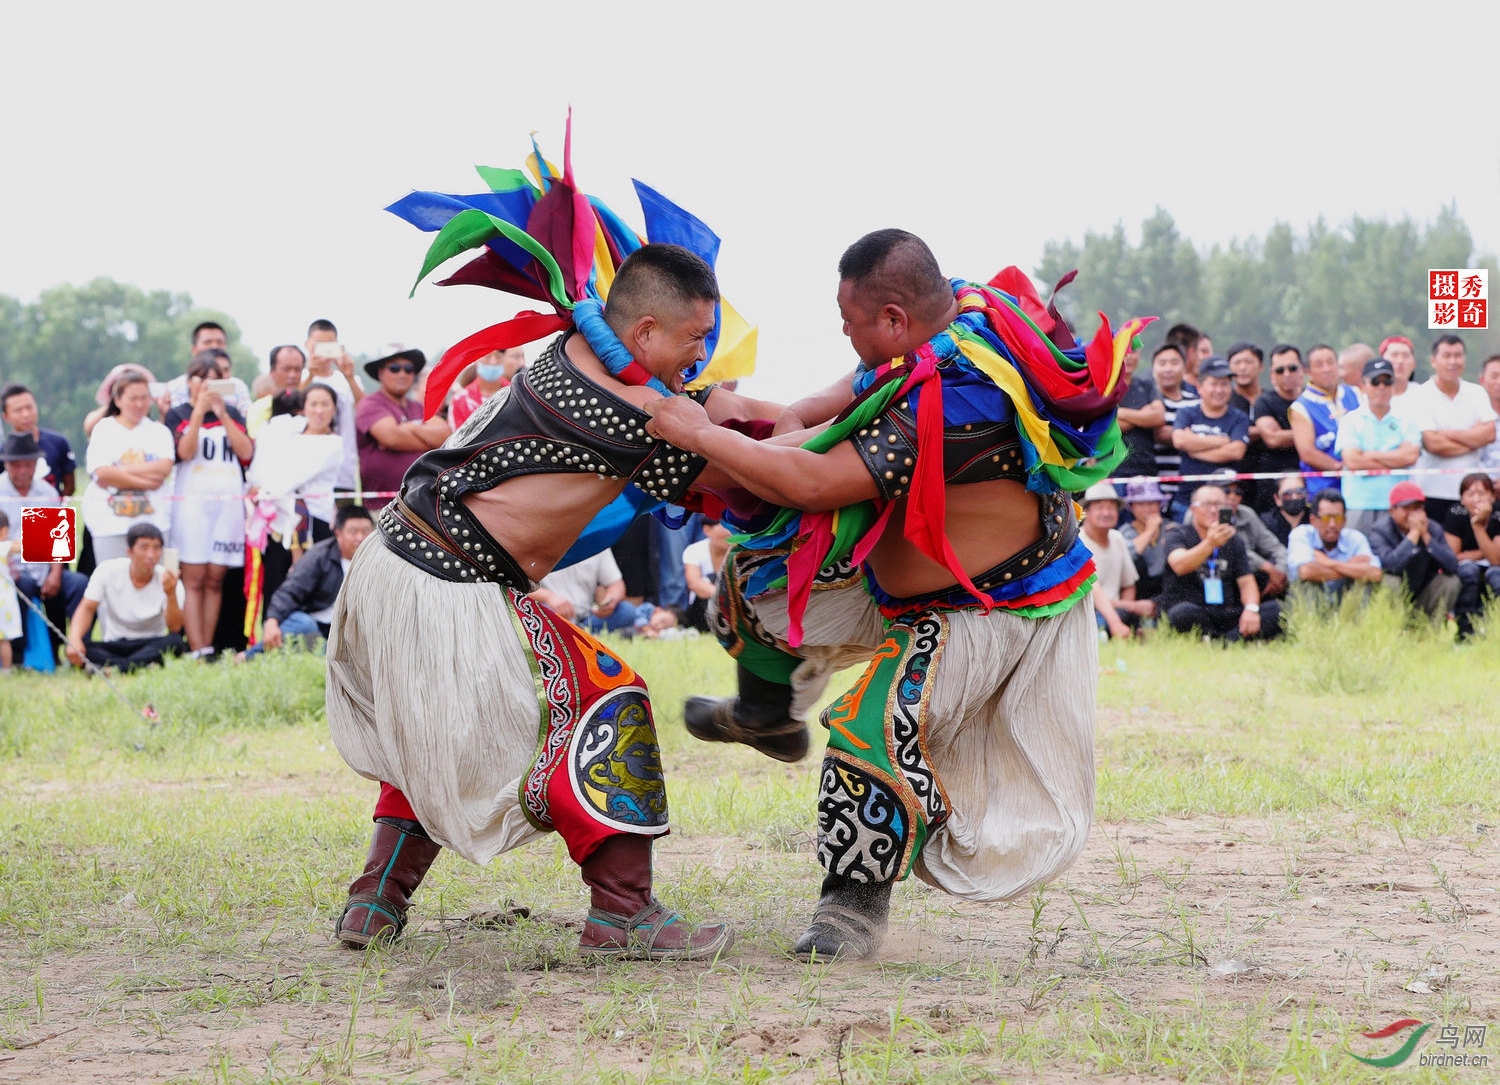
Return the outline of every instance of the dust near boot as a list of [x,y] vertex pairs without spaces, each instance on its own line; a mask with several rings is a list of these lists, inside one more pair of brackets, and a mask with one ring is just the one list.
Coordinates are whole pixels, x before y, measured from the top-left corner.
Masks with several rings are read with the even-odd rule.
[[582,878],[591,889],[591,906],[579,941],[582,955],[654,960],[694,960],[714,958],[729,948],[735,936],[727,924],[693,925],[655,899],[652,890],[651,852],[652,838],[623,833],[606,839],[581,866]]
[[429,838],[418,822],[390,817],[376,818],[367,864],[362,874],[352,883],[348,900],[335,928],[337,938],[349,948],[364,948],[376,940],[392,941],[400,934],[405,924],[411,897],[441,850],[441,846]]
[[825,960],[866,958],[877,949],[886,931],[893,882],[867,883],[853,881],[845,877],[829,874],[823,881],[821,897],[815,909],[812,924],[793,947],[793,954],[799,957]]
[[733,698],[691,697],[684,705],[684,718],[688,731],[701,740],[713,742],[738,742],[748,745],[773,758],[786,762],[797,762],[805,757],[811,745],[811,734],[807,724],[790,718],[791,686],[765,680],[738,663],[738,696]]

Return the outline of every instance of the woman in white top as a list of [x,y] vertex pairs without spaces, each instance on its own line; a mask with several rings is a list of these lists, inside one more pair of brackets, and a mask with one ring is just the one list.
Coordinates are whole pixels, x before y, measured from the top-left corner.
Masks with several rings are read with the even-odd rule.
[[148,379],[141,371],[126,371],[115,380],[106,413],[92,429],[86,455],[86,469],[90,479],[82,501],[83,518],[92,538],[97,562],[126,556],[125,534],[134,523],[151,522],[166,535],[172,523],[168,497],[171,492],[176,453],[171,433],[165,426],[146,417],[152,405]]
[[218,368],[213,360],[197,360],[187,368],[189,400],[169,410],[166,424],[175,437],[178,467],[172,541],[180,553],[182,581],[186,590],[185,626],[188,645],[195,653],[211,648],[221,609],[224,578],[228,569],[244,565],[244,465],[251,461],[255,446],[245,429],[244,417],[218,393],[209,389],[209,381],[220,379]]
[[272,416],[261,432],[249,473],[252,522],[248,526],[249,546],[261,550],[262,580],[258,597],[267,602],[308,547],[331,536],[335,510],[333,493],[344,458],[344,444],[337,430],[338,405],[334,389],[316,381],[304,390],[281,393],[272,402]]

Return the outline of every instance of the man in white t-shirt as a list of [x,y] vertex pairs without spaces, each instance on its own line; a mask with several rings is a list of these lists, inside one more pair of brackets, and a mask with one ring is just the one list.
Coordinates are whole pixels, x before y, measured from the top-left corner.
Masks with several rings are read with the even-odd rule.
[[344,442],[345,456],[336,480],[335,490],[354,491],[357,487],[358,455],[355,416],[356,405],[366,394],[356,373],[354,360],[338,342],[338,331],[331,321],[319,318],[309,325],[305,347],[308,369],[303,378],[303,388],[314,382],[325,383],[334,390],[337,403],[337,432]]
[[[176,574],[160,565],[164,536],[154,524],[137,522],[126,533],[127,557],[104,560],[97,566],[71,623],[67,648],[68,659],[81,668],[86,660],[97,666],[115,666],[125,673],[161,661],[166,655],[180,655],[186,645],[182,637],[184,590]],[[100,640],[85,643],[84,639],[97,616],[100,626]]]
[[1459,484],[1463,475],[1480,469],[1481,451],[1496,440],[1496,412],[1484,387],[1463,379],[1466,358],[1463,340],[1453,334],[1444,334],[1434,342],[1430,361],[1434,376],[1415,390],[1419,398],[1408,417],[1417,423],[1422,435],[1422,450],[1416,469],[1442,469],[1444,473],[1416,476],[1426,498],[1426,510],[1430,521],[1442,524],[1451,506],[1459,500]]
[[[1500,353],[1486,358],[1482,366],[1480,377],[1480,383],[1489,397],[1491,407],[1500,418]],[[1493,479],[1500,476],[1500,434],[1497,434],[1497,439],[1480,450],[1480,468]]]
[[1113,637],[1128,638],[1142,618],[1152,616],[1155,606],[1149,601],[1136,601],[1135,586],[1138,576],[1131,548],[1119,531],[1115,530],[1122,503],[1112,483],[1100,482],[1089,488],[1083,498],[1084,519],[1080,536],[1094,556],[1096,579],[1091,593],[1098,624]]
[[630,631],[648,619],[652,608],[638,607],[626,600],[623,576],[611,552],[607,550],[545,576],[532,596],[566,619],[590,631]]

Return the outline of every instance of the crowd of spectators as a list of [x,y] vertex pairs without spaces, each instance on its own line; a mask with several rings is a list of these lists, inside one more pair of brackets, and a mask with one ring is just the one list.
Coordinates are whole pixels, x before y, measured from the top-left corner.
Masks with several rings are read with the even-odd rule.
[[[45,409],[23,384],[0,384],[0,419],[4,424],[0,481],[0,672],[20,661],[47,670],[64,661],[131,670],[170,655],[248,659],[294,642],[308,645],[324,637],[348,560],[373,527],[369,510],[383,504],[417,456],[438,446],[486,400],[506,387],[527,362],[520,348],[488,354],[458,378],[447,410],[425,421],[421,404],[427,359],[422,351],[393,343],[361,367],[342,345],[335,324],[321,318],[311,323],[302,342],[276,345],[254,387],[233,376],[225,329],[211,321],[194,328],[179,371],[164,381],[145,367],[124,364],[104,375],[85,423],[84,478],[78,481],[75,454],[67,438],[41,425]],[[628,534],[615,549],[546,578],[536,594],[587,628],[654,638],[707,630],[705,609],[727,547],[727,529],[696,515],[675,529],[653,519]],[[80,485],[81,551],[76,565],[23,562],[18,538],[22,508],[66,504]]]
[[[242,658],[322,636],[352,550],[370,531],[368,507],[379,507],[418,455],[438,446],[488,398],[500,393],[526,364],[521,349],[493,352],[460,376],[446,411],[424,421],[421,403],[427,361],[423,351],[393,344],[359,367],[328,320],[315,320],[300,343],[278,344],[253,389],[232,375],[225,330],[211,321],[194,328],[180,371],[164,381],[140,366],[119,366],[104,376],[86,423],[83,479],[67,438],[42,426],[46,407],[22,384],[0,387],[0,463],[0,669],[17,659],[91,661],[127,669],[169,654]],[[1486,358],[1470,383],[1463,340],[1444,334],[1430,346],[1431,378],[1418,383],[1412,342],[1394,335],[1377,347],[1235,343],[1221,356],[1197,329],[1177,324],[1151,353],[1149,370],[1137,372],[1139,353],[1126,355],[1119,420],[1128,455],[1115,480],[1082,494],[1082,533],[1100,568],[1093,599],[1102,634],[1125,638],[1158,624],[1224,639],[1270,639],[1281,633],[1283,601],[1323,604],[1384,584],[1438,623],[1453,617],[1460,639],[1470,636],[1487,599],[1500,592],[1500,524],[1494,484],[1500,473],[1500,356]],[[536,595],[587,629],[641,636],[680,636],[707,629],[706,610],[728,547],[728,528],[695,515],[676,528],[655,517],[639,521],[612,550],[544,578]],[[80,490],[83,545],[77,566],[23,562],[15,538],[23,507],[69,502]],[[25,618],[33,606],[53,627],[47,644]]]
[[1382,584],[1438,624],[1453,619],[1459,640],[1470,638],[1487,601],[1500,593],[1500,516],[1495,511],[1500,465],[1500,354],[1483,360],[1474,382],[1465,379],[1467,360],[1462,338],[1443,334],[1430,346],[1430,379],[1415,381],[1416,356],[1411,340],[1402,336],[1344,347],[1274,344],[1268,354],[1259,345],[1239,341],[1219,356],[1207,336],[1188,325],[1176,325],[1151,355],[1150,372],[1138,372],[1139,353],[1128,353],[1122,379],[1129,381],[1118,415],[1128,454],[1115,483],[1099,484],[1083,495],[1083,534],[1101,572],[1092,597],[1102,636],[1129,637],[1156,623],[1225,640],[1272,638],[1280,634],[1283,600],[1325,606]]

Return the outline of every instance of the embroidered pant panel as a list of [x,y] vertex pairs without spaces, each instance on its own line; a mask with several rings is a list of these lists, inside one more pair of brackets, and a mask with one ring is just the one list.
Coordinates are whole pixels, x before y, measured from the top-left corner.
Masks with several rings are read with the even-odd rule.
[[334,742],[354,771],[397,788],[434,840],[479,864],[548,830],[559,831],[575,861],[581,862],[608,836],[621,833],[660,835],[668,830],[666,794],[646,685],[626,663],[594,638],[519,592],[493,583],[457,584],[438,580],[398,557],[376,540],[357,551],[335,609],[328,649],[327,715]]
[[864,882],[892,881],[911,873],[955,895],[977,900],[1011,899],[1058,875],[1082,851],[1094,805],[1094,688],[1098,645],[1089,606],[1082,605],[1050,618],[1027,619],[1000,611],[934,611],[895,622],[858,682],[822,714],[831,734],[820,780],[818,855],[827,871]]

